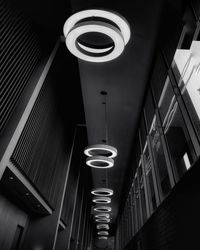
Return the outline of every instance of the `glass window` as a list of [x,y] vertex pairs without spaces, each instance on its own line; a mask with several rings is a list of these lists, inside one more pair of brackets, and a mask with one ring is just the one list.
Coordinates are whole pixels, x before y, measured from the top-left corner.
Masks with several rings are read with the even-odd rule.
[[140,200],[140,195],[139,184],[138,175],[136,172],[134,179],[135,199],[136,210],[138,225],[138,231],[141,228],[142,224],[142,218]]
[[168,171],[167,164],[164,151],[161,135],[160,131],[160,127],[158,124],[157,118],[156,115],[155,115],[152,123],[149,136],[150,140],[151,147],[152,149],[152,153],[154,161],[155,166],[155,170],[157,174],[158,180],[158,185],[161,198],[162,199],[168,194],[171,189],[171,185]]
[[159,109],[161,117],[164,134],[166,139],[171,158],[172,164],[174,168],[176,177],[178,179],[187,171],[196,158],[195,152],[185,123],[179,106],[173,91],[169,77],[168,76],[159,102]]
[[133,221],[132,214],[132,204],[131,195],[131,191],[129,192],[128,201],[128,206],[129,210],[128,208],[129,216],[129,220],[130,234],[130,240],[132,238],[134,234],[134,229],[133,231],[134,224],[131,222]]
[[143,154],[144,160],[144,166],[146,178],[148,194],[150,210],[150,213],[152,213],[157,207],[156,197],[155,193],[155,189],[154,184],[155,186],[153,179],[152,167],[152,163],[150,157],[149,150],[147,146],[147,142],[146,142]]
[[144,184],[143,171],[141,162],[140,160],[140,164],[138,168],[138,174],[140,189],[141,205],[142,211],[143,223],[146,222],[147,218],[147,210],[146,197],[145,193]]
[[136,214],[135,199],[134,189],[133,185],[132,185],[130,193],[131,207],[131,216],[132,220],[131,220],[133,236],[137,231],[137,221]]
[[191,45],[190,49],[184,50],[180,49],[176,50],[172,67],[182,96],[189,115],[194,126],[198,137],[200,138],[200,41],[193,41]]
[[146,141],[146,139],[147,135],[145,123],[144,115],[142,115],[140,123],[140,128],[139,132],[141,140],[141,146],[143,149]]
[[[152,89],[156,102],[158,102],[165,82],[165,80],[167,76],[168,69],[165,62],[163,57],[161,53],[162,52],[157,52],[156,58],[155,59],[155,63],[152,75],[151,83]],[[154,113],[153,114],[154,116]]]
[[147,95],[146,100],[144,111],[145,115],[146,123],[147,130],[149,131],[152,121],[154,114],[155,111],[154,110],[155,108],[152,94],[151,89],[152,88],[150,88]]

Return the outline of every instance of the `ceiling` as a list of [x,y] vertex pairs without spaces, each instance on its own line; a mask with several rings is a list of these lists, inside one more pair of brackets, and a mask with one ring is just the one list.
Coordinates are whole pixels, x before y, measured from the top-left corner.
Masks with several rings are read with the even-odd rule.
[[[94,187],[105,187],[106,185],[114,190],[114,195],[112,201],[112,211],[113,223],[115,222],[119,210],[120,200],[123,195],[123,187],[126,180],[125,178],[127,170],[131,165],[131,161],[134,151],[134,140],[136,133],[146,88],[148,84],[148,78],[153,57],[162,3],[164,1],[158,0],[129,0],[123,1],[107,0],[71,0],[71,2],[62,0],[52,1],[42,0],[11,0],[12,4],[23,9],[25,13],[32,21],[41,39],[42,43],[46,46],[51,46],[62,33],[63,25],[65,21],[72,13],[89,8],[100,8],[117,11],[127,19],[130,25],[131,31],[131,38],[122,55],[113,61],[102,63],[93,63],[82,61],[78,61],[83,99],[87,129],[89,145],[100,143],[105,139],[105,106],[103,103],[105,96],[101,96],[101,91],[107,91],[106,102],[106,108],[108,135],[108,144],[115,146],[118,150],[118,155],[115,160],[115,166],[107,171],[98,169],[92,170]],[[66,50],[66,56],[68,56],[67,49]],[[66,64],[66,71],[68,69]]]
[[[71,0],[72,10],[73,13],[87,8],[101,8],[110,9],[118,12],[124,16],[129,22],[131,29],[131,39],[127,45],[122,55],[113,61],[102,63],[92,63],[79,60],[79,65],[80,75],[87,127],[89,146],[98,143],[102,143],[102,139],[105,139],[105,106],[103,103],[106,97],[101,95],[101,91],[107,91],[106,102],[106,110],[108,134],[108,144],[116,147],[118,151],[118,155],[115,159],[115,166],[109,170],[92,169],[93,177],[94,187],[106,187],[114,189],[114,195],[112,199],[112,217],[114,222],[117,215],[120,203],[120,199],[123,194],[123,189],[127,167],[130,167],[132,157],[134,152],[134,139],[141,111],[144,95],[148,81],[149,72],[152,61],[158,22],[160,15],[160,8],[161,1],[156,0],[152,1],[139,0],[135,1],[118,2],[114,1],[82,0]],[[107,174],[108,182],[106,179]]]

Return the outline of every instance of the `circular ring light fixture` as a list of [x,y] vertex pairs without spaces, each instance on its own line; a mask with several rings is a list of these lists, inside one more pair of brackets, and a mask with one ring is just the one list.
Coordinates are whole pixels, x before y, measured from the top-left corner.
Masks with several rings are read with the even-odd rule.
[[92,201],[95,203],[100,204],[107,204],[111,203],[111,198],[107,197],[95,197],[97,198],[94,197]]
[[96,208],[95,206],[94,211],[99,212],[111,212],[112,208],[108,206],[99,206],[97,207]]
[[91,157],[88,157],[86,160],[86,164],[91,167],[96,168],[102,168],[100,169],[110,168],[114,166],[114,162],[113,159],[107,157],[101,156],[95,156]]
[[96,214],[94,217],[98,219],[98,218],[101,219],[107,218],[108,220],[110,218],[110,214],[106,213],[99,213],[101,214]]
[[100,231],[96,233],[99,235],[108,236],[110,234],[106,231]]
[[91,193],[96,196],[112,196],[113,194],[114,193],[112,189],[104,188],[96,188],[92,190],[91,189]]
[[[94,9],[89,9],[74,14],[68,18],[64,25],[63,31],[66,38],[66,45],[70,52],[79,58],[86,61],[95,62],[103,62],[112,60],[118,57],[123,51],[125,46],[128,42],[131,34],[129,25],[125,18],[118,14],[113,12],[109,11]],[[110,37],[114,45],[101,48],[96,48],[89,44],[86,45],[81,43],[79,37],[84,34],[89,33],[93,33],[95,32],[100,33]],[[87,19],[88,21],[84,21]],[[101,21],[97,21],[100,19]],[[92,18],[92,20],[89,19]]]
[[97,229],[105,229],[109,230],[109,225],[107,224],[97,224],[96,228],[97,226]]
[[110,222],[110,219],[108,218],[100,218],[102,219],[98,218],[100,219],[95,219],[95,222],[108,223]]
[[106,236],[100,236],[97,238],[101,240],[102,239],[107,240],[109,238]]
[[109,145],[103,144],[94,144],[96,145],[89,146],[85,148],[84,153],[85,155],[89,157],[96,156],[100,155],[103,156],[110,158],[113,158],[117,156],[117,149],[114,147]]

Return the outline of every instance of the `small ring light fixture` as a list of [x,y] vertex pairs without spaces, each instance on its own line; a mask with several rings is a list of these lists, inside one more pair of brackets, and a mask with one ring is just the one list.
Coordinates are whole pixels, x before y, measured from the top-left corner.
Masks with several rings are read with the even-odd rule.
[[[64,35],[66,39],[66,45],[68,49],[72,54],[81,59],[86,61],[95,62],[103,62],[112,60],[118,57],[123,51],[125,46],[128,42],[130,38],[131,34],[129,25],[126,19],[117,13],[110,11],[95,9],[91,9],[87,10],[81,11],[74,14],[66,20],[63,29]],[[95,32],[100,33],[105,35],[113,41],[112,46],[110,44],[107,46],[99,47],[89,44],[82,44],[79,39],[81,35]]]
[[106,231],[100,231],[96,233],[99,235],[108,236],[110,234]]
[[84,153],[85,155],[89,157],[96,156],[101,155],[99,156],[104,156],[109,158],[113,158],[117,156],[117,149],[114,147],[109,145],[103,144],[94,144],[96,145],[89,146],[85,148]]
[[109,225],[107,224],[97,224],[96,228],[97,226],[97,229],[105,229],[109,230]]
[[99,207],[94,207],[94,211],[99,212],[111,212],[112,208],[108,206],[97,206]]
[[100,204],[107,204],[111,203],[111,198],[107,197],[94,197],[92,201],[95,203]]
[[96,168],[103,169],[110,168],[114,166],[114,162],[113,159],[107,157],[101,156],[91,156],[93,157],[88,157],[86,160],[86,164],[91,167]]
[[101,214],[97,214],[93,217],[101,219],[101,218],[105,219],[103,218],[108,218],[109,219],[110,218],[110,214],[106,213],[99,213]]
[[110,219],[108,218],[98,218],[100,219],[95,219],[95,222],[97,222],[100,223],[98,222],[103,223],[109,223],[110,221]]
[[101,240],[102,239],[107,240],[109,238],[106,236],[100,236],[97,238]]
[[104,188],[96,188],[92,190],[91,189],[91,194],[95,195],[96,196],[105,196],[103,197],[108,196],[112,196],[114,192],[113,191],[112,189]]

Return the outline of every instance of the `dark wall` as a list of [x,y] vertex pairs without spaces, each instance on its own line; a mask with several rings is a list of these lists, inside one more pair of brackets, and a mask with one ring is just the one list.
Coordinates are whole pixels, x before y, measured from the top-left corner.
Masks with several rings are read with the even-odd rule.
[[0,196],[0,249],[5,250],[10,249],[12,246],[15,236],[17,228],[17,226],[19,226],[25,229],[26,225],[27,218],[27,214],[21,210],[11,202],[1,193]]
[[125,249],[146,250],[155,250],[178,249],[194,249],[199,248],[200,243],[199,242],[198,229],[200,221],[200,216],[199,212],[200,206],[199,200],[200,190],[198,178],[199,174],[199,160],[188,173],[183,178],[177,185],[172,192],[166,199],[158,209],[155,213],[143,227]]
[[1,156],[6,146],[9,132],[11,132],[13,123],[12,117],[19,115],[16,109],[20,101],[20,98],[25,91],[27,91],[27,86],[31,87],[30,81],[33,75],[36,70],[41,59],[41,54],[40,47],[37,35],[34,32],[30,23],[25,18],[22,12],[16,9],[11,8],[7,1],[0,1],[1,23],[0,31],[1,35],[1,54],[0,63],[1,67],[0,74],[0,81],[1,83],[0,90],[0,156]]
[[[13,242],[18,244],[17,239],[21,237],[22,241],[19,249],[53,249],[60,230],[65,231],[64,236],[69,231],[68,241],[62,246],[66,248],[69,244],[76,200],[76,192],[80,189],[78,197],[76,212],[81,204],[83,195],[87,196],[89,190],[82,192],[83,183],[79,187],[79,179],[81,163],[80,158],[71,158],[75,129],[78,124],[84,124],[84,115],[77,63],[75,59],[66,49],[65,44],[60,41],[55,57],[47,50],[41,54],[41,42],[22,11],[10,2],[0,1],[0,8],[2,24],[0,30],[2,37],[1,43],[2,55],[0,62],[2,67],[0,74],[1,83],[0,92],[0,154],[1,166],[0,173],[3,177],[0,182],[3,193],[0,197],[0,249],[4,250],[15,249]],[[52,210],[51,214],[34,213],[27,207],[34,206],[41,206],[35,198],[36,192]],[[83,150],[86,145],[85,139],[86,133],[84,127],[78,139],[74,154],[82,155]],[[67,218],[69,229],[60,228],[61,212],[65,213],[69,207],[70,212]],[[80,226],[80,237],[84,238],[86,224],[88,225],[88,217],[82,225],[77,219],[75,224]],[[33,91],[39,86],[46,73],[43,84],[34,102],[32,98]],[[86,217],[88,210],[80,210],[80,216]],[[13,190],[12,180],[14,184],[19,184],[19,190]],[[23,131],[16,130],[18,124],[25,124],[19,128]],[[67,201],[63,207],[63,196]],[[49,55],[51,60],[47,63]],[[18,192],[18,196],[12,197]],[[84,138],[80,139],[83,133]],[[5,172],[10,174],[5,176]],[[10,175],[14,175],[11,180]]]

